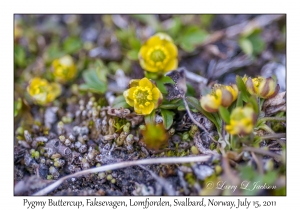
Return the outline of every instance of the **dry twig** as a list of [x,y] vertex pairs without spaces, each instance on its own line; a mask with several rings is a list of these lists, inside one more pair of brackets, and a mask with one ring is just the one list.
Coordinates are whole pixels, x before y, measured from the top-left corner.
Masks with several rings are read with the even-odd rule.
[[85,170],[63,177],[50,185],[34,194],[32,195],[45,195],[51,192],[57,188],[59,186],[66,180],[75,177],[79,177],[87,174],[94,173],[105,172],[103,171],[114,170],[119,169],[127,167],[140,165],[157,164],[171,164],[180,163],[199,162],[203,162],[207,161],[212,157],[209,155],[204,155],[202,156],[187,157],[163,158],[155,158],[132,161],[121,162],[90,169]]

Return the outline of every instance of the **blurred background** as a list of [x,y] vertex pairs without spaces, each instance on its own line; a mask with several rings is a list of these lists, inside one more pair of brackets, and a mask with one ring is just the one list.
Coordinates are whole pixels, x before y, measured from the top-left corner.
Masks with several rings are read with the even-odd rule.
[[72,55],[76,60],[79,72],[89,67],[89,63],[96,59],[101,59],[110,73],[114,74],[118,69],[122,69],[130,78],[141,78],[143,73],[138,62],[138,52],[142,43],[156,32],[166,32],[172,37],[179,50],[179,66],[184,66],[190,71],[203,76],[211,81],[217,80],[226,83],[235,82],[235,74],[254,76],[261,74],[266,77],[276,73],[279,80],[281,89],[285,91],[286,37],[286,24],[284,15],[253,15],[249,14],[235,15],[226,14],[218,15],[172,15],[168,14],[160,15],[89,15],[15,15],[15,35],[14,40],[15,56],[15,83],[21,85],[23,81],[28,81],[32,74],[36,76],[43,75],[51,79],[47,68],[54,59],[66,54]]

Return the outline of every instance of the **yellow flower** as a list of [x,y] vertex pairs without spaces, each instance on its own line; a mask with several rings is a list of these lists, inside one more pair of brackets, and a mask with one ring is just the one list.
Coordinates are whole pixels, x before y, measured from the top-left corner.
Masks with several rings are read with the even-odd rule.
[[53,61],[52,63],[53,71],[54,76],[56,80],[62,83],[65,83],[74,78],[77,72],[76,66],[75,65],[71,56],[67,55]]
[[58,96],[61,94],[61,88],[59,84],[55,83],[48,83],[48,81],[44,79],[38,78],[33,78],[30,82],[29,87],[28,85],[27,90],[30,95],[37,104],[43,105],[47,104],[51,102]]
[[150,114],[153,110],[154,109],[158,107],[162,100],[162,95],[158,88],[149,80],[146,78],[144,78],[140,80],[131,80],[130,83],[130,89],[126,90],[123,94],[125,98],[127,103],[131,106],[134,107],[135,112],[138,114],[146,115]]
[[237,99],[238,91],[237,87],[235,84],[227,86],[218,84],[215,84],[212,90],[212,93],[209,94],[201,97],[200,102],[202,108],[206,111],[211,113],[212,112],[217,112],[219,108],[222,104],[223,107],[228,107]]
[[247,88],[248,91],[251,95],[255,95],[261,98],[265,98],[265,99],[274,97],[278,93],[280,88],[278,84],[276,84],[274,79],[270,77],[270,78],[259,77],[251,79],[251,77],[250,77],[246,79],[243,79]]
[[236,107],[232,112],[230,116],[230,124],[228,125],[226,125],[225,130],[226,128],[227,132],[233,135],[243,135],[251,133],[253,130],[256,117],[254,112],[253,108],[249,107],[243,107],[245,108],[240,107]]
[[176,69],[178,65],[177,54],[178,56],[178,51],[176,45],[175,46],[172,39],[169,35],[162,33],[158,33],[148,39],[142,46],[139,52],[139,56],[140,64],[145,71],[156,72],[167,72]]

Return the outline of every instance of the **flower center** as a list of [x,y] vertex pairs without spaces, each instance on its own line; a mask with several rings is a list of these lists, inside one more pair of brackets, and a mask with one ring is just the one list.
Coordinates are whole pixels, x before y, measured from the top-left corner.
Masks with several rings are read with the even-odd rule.
[[151,100],[152,100],[152,94],[149,88],[147,87],[137,87],[133,94],[134,100],[135,103],[138,104],[140,108],[144,108],[144,107],[149,105]]
[[151,60],[153,60],[155,62],[163,62],[163,61],[166,57],[165,53],[160,49],[156,49],[155,51],[154,49],[150,56]]
[[261,77],[257,77],[259,78],[255,78],[252,80],[255,87],[258,87],[263,80],[263,78]]
[[168,51],[162,46],[157,46],[150,48],[147,54],[147,58],[146,60],[153,66],[155,66],[159,68],[163,68],[166,63],[167,63],[170,58]]

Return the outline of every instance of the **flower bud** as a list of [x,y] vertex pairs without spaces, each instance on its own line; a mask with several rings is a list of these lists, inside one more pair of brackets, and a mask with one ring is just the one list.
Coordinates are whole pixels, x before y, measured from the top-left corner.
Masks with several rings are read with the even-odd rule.
[[55,98],[61,94],[61,88],[59,84],[55,83],[49,83],[47,80],[39,78],[33,78],[30,82],[29,86],[27,87],[27,91],[32,98],[33,98],[34,102],[41,105],[45,105],[53,101],[54,101]]
[[232,112],[230,116],[230,124],[228,125],[226,125],[225,130],[226,128],[227,132],[233,135],[243,135],[251,133],[253,130],[256,119],[256,116],[254,111],[253,108],[249,107],[243,107],[245,108],[240,107],[236,107]]
[[54,76],[56,80],[62,83],[65,83],[73,79],[76,75],[77,70],[75,65],[71,56],[67,55],[53,61],[52,63],[53,71]]
[[228,107],[237,99],[238,91],[237,87],[235,84],[227,86],[218,84],[215,84],[212,90],[212,93],[209,94],[201,97],[200,102],[202,108],[206,111],[211,113],[213,112],[217,112],[219,108],[222,104],[223,107]]
[[154,125],[156,124],[147,124],[145,130],[141,131],[142,135],[143,136],[142,141],[146,146],[149,149],[158,150],[163,148],[167,146],[169,137],[167,132],[162,124]]
[[255,95],[261,98],[265,98],[265,99],[274,97],[279,91],[280,88],[278,84],[277,85],[274,79],[270,77],[268,78],[260,77],[254,78],[248,77],[246,81],[243,79],[247,88],[248,92],[252,95]]

